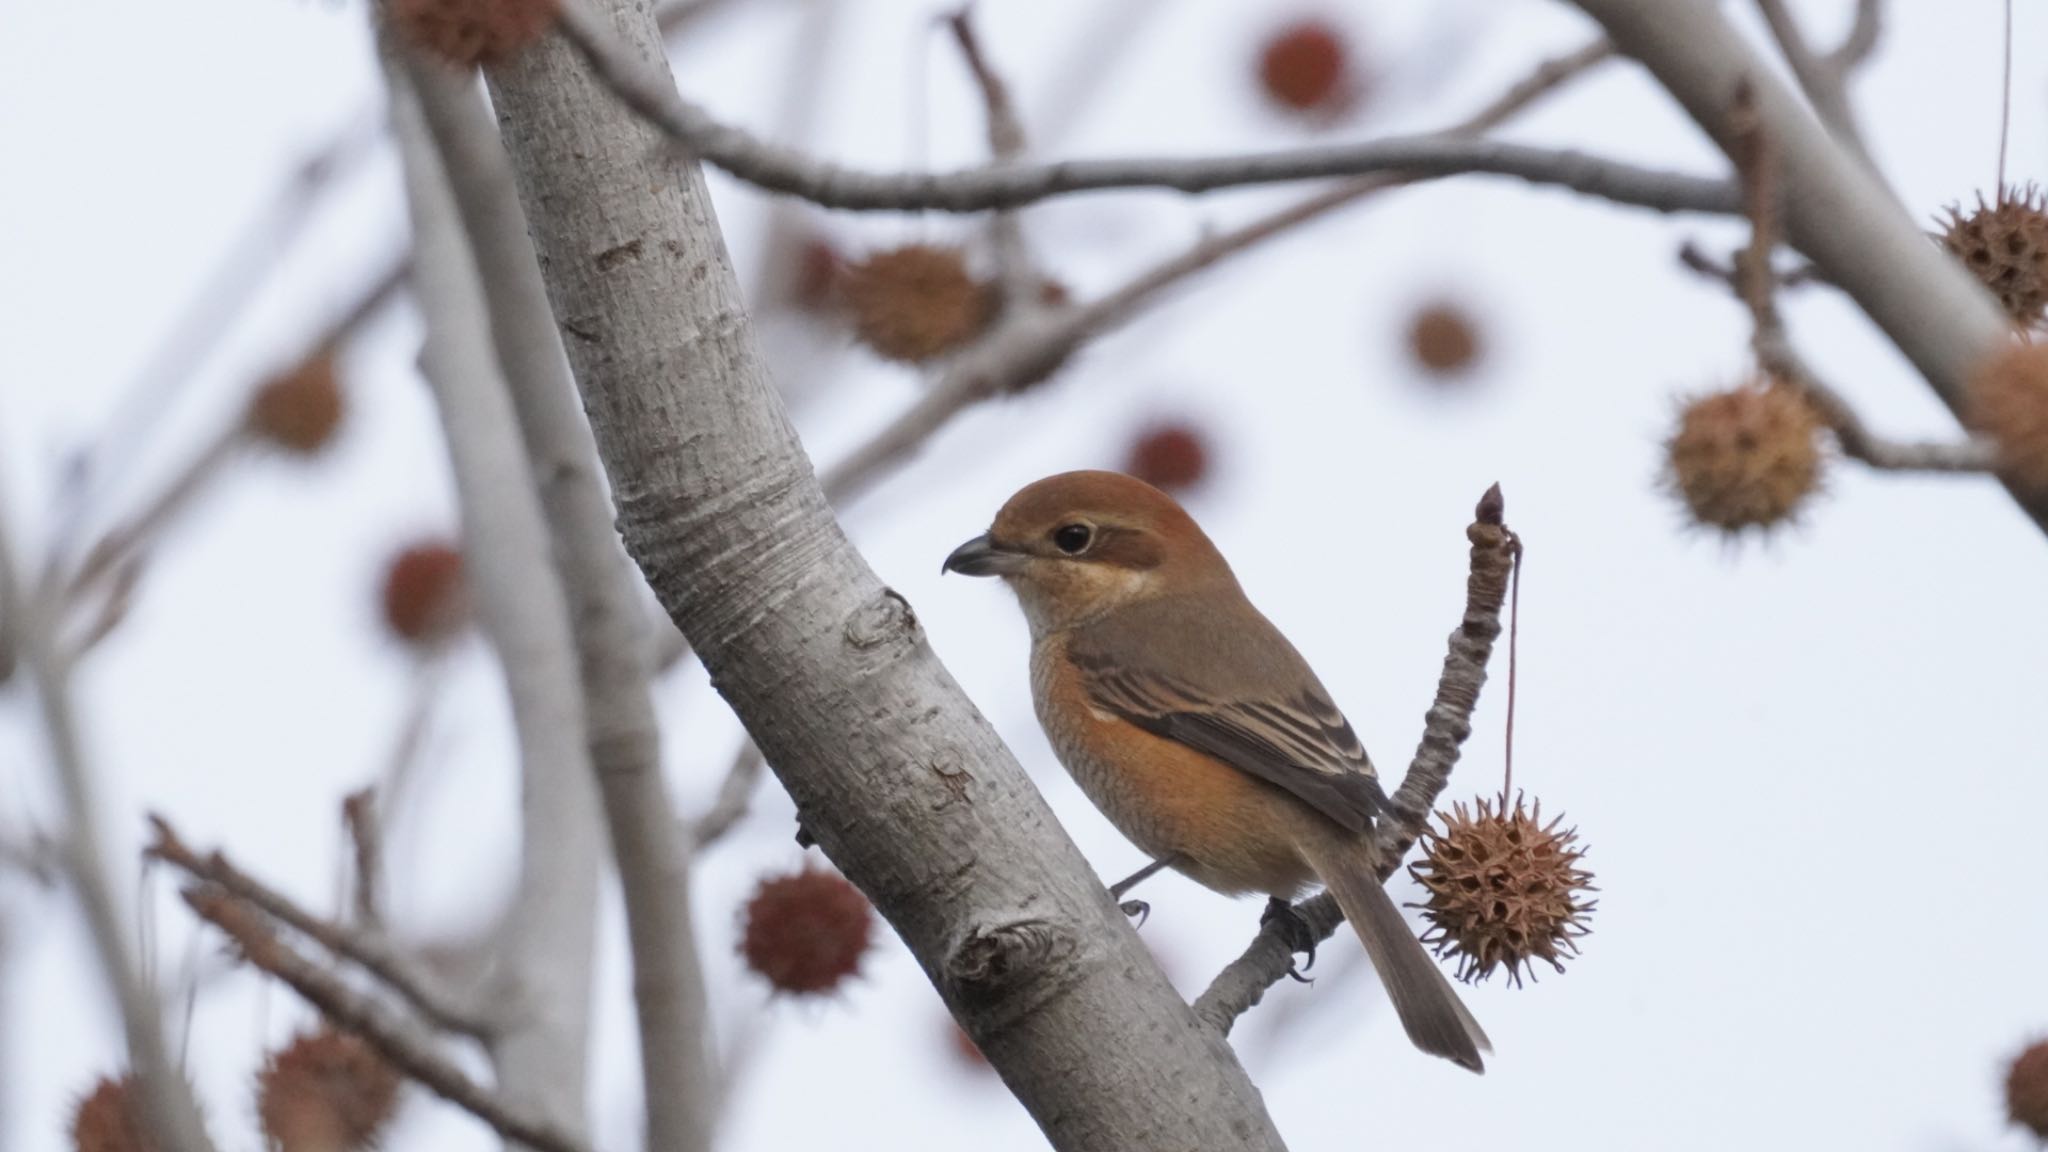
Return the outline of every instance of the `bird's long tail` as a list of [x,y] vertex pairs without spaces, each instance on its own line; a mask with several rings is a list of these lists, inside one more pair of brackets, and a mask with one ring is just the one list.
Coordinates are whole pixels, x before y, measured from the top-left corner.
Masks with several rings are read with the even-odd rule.
[[1481,1051],[1492,1051],[1488,1038],[1408,925],[1378,879],[1368,843],[1323,843],[1303,846],[1309,862],[1328,887],[1359,936],[1412,1043],[1425,1052],[1446,1058],[1476,1073],[1484,1073]]

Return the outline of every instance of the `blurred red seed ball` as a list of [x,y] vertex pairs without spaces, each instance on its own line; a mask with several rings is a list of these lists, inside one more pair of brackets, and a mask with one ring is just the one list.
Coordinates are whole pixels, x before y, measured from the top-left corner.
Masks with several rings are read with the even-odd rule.
[[830,241],[820,236],[812,235],[796,246],[793,265],[785,285],[790,305],[805,312],[824,312],[839,304],[842,282],[847,270],[845,258]]
[[2026,1048],[2009,1066],[2005,1086],[2008,1115],[2013,1124],[2025,1128],[2038,1138],[2048,1142],[2048,1041],[2039,1041]]
[[1406,334],[1409,351],[1416,365],[1429,375],[1441,381],[1465,375],[1476,365],[1483,352],[1483,344],[1478,324],[1466,307],[1453,302],[1440,300],[1426,303],[1417,309],[1409,320]]
[[252,396],[243,416],[246,434],[263,443],[297,456],[312,456],[331,442],[345,415],[345,401],[339,378],[336,351],[330,347],[318,350],[301,363],[266,380]]
[[559,14],[556,0],[392,0],[387,9],[392,24],[407,41],[448,62],[465,67],[497,65],[506,61],[548,32]]
[[71,1125],[72,1146],[77,1152],[155,1152],[160,1146],[144,1113],[139,1087],[132,1075],[119,1078],[101,1078],[76,1106]]
[[1337,115],[1356,106],[1362,84],[1353,63],[1355,54],[1346,37],[1331,22],[1318,18],[1303,18],[1278,28],[1267,37],[1259,53],[1258,81],[1265,96],[1281,108],[1294,113]]
[[382,591],[383,622],[397,638],[415,646],[428,647],[450,638],[466,624],[470,610],[462,554],[450,544],[439,541],[424,541],[407,547],[395,555],[386,568]]
[[945,1028],[950,1034],[950,1049],[961,1064],[973,1072],[986,1072],[991,1070],[991,1065],[975,1041],[948,1015],[945,1019]]
[[1191,489],[1206,479],[1211,469],[1211,454],[1207,438],[1199,428],[1185,420],[1156,424],[1139,434],[1130,445],[1123,471],[1165,491],[1176,492]]
[[740,950],[748,967],[766,979],[776,991],[796,995],[814,995],[829,992],[857,973],[861,959],[871,944],[874,918],[866,897],[839,874],[807,865],[795,873],[763,879],[746,905]]

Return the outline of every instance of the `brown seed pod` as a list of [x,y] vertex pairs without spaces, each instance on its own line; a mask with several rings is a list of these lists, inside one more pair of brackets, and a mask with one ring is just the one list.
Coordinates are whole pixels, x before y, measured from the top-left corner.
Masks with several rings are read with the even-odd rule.
[[2014,342],[1986,361],[1971,378],[1966,405],[1966,423],[1992,440],[1999,474],[2017,488],[2033,493],[2048,493],[2048,346]]
[[829,992],[858,971],[860,961],[870,944],[873,930],[872,910],[864,894],[838,874],[807,866],[795,873],[762,880],[745,907],[741,952],[748,966],[780,992],[801,995]]
[[1590,932],[1585,920],[1597,903],[1584,898],[1593,888],[1591,873],[1579,866],[1586,849],[1576,845],[1576,829],[1559,829],[1563,817],[1542,823],[1539,803],[1529,810],[1519,793],[1512,808],[1488,798],[1477,799],[1469,811],[1462,803],[1439,815],[1443,829],[1426,828],[1421,839],[1424,858],[1408,870],[1428,896],[1419,906],[1431,926],[1422,938],[1442,957],[1456,957],[1459,979],[1472,983],[1504,967],[1510,982],[1519,986],[1524,971],[1534,976],[1534,961],[1546,961],[1561,973],[1565,959],[1578,953],[1576,940]]
[[1666,442],[1668,483],[1700,524],[1733,535],[1751,527],[1767,529],[1790,520],[1820,485],[1823,460],[1820,419],[1807,402],[1791,388],[1760,379],[1743,386],[1697,398],[1684,406],[1676,433]]
[[1289,111],[1329,116],[1341,114],[1355,105],[1358,95],[1358,82],[1351,64],[1352,52],[1343,34],[1329,22],[1318,19],[1303,19],[1278,29],[1267,38],[1260,51],[1258,77],[1261,89],[1272,102]]
[[915,244],[872,254],[845,271],[840,287],[850,308],[858,339],[887,359],[916,363],[927,361],[963,347],[985,331],[996,311],[997,295],[994,288],[969,272],[963,252],[958,248]]
[[386,10],[394,26],[410,42],[444,60],[465,67],[492,66],[505,62],[546,33],[559,16],[556,0],[391,0]]
[[1132,442],[1123,471],[1165,491],[1184,491],[1200,483],[1209,473],[1210,453],[1206,437],[1197,427],[1184,422],[1157,424],[1140,435]]
[[2026,1128],[2041,1140],[2048,1140],[2048,1039],[2032,1044],[2013,1060],[2006,1077],[2005,1092],[2008,1115],[2013,1124]]
[[132,1074],[117,1078],[101,1078],[76,1107],[71,1126],[72,1145],[77,1152],[157,1152],[159,1145],[145,1116],[139,1083]]
[[1409,349],[1417,365],[1430,375],[1440,379],[1460,376],[1475,364],[1481,353],[1480,335],[1476,324],[1468,312],[1459,305],[1445,301],[1436,301],[1425,305],[1416,311],[1409,323],[1407,336]]
[[263,1130],[276,1152],[353,1152],[374,1147],[396,1110],[401,1081],[396,1071],[360,1037],[327,1027],[301,1034],[271,1057],[258,1077],[258,1115]]
[[2039,325],[2048,311],[2048,203],[2037,186],[2001,188],[1995,202],[1987,205],[1979,193],[1976,208],[1965,214],[1959,205],[1950,206],[1940,239],[1942,245],[1997,297],[2014,324],[2024,329]]
[[312,456],[331,442],[346,410],[338,375],[335,350],[322,348],[299,365],[266,381],[254,394],[245,412],[244,426],[248,434],[259,441],[300,456]]
[[450,638],[468,621],[469,603],[461,553],[452,546],[435,540],[409,546],[397,554],[387,567],[382,592],[383,617],[388,628],[402,641],[427,647]]

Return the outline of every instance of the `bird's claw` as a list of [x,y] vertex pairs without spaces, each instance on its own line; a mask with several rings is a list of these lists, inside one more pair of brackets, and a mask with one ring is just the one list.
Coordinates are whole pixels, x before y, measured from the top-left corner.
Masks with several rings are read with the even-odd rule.
[[1150,904],[1143,900],[1132,899],[1124,901],[1119,904],[1119,909],[1125,916],[1136,920],[1135,928],[1142,928],[1148,919],[1150,912]]
[[1286,975],[1300,983],[1313,983],[1312,979],[1304,974],[1313,968],[1318,942],[1304,918],[1286,901],[1272,897],[1261,915],[1260,925],[1275,924],[1277,932],[1292,954],[1303,954],[1306,958],[1297,965],[1292,963]]

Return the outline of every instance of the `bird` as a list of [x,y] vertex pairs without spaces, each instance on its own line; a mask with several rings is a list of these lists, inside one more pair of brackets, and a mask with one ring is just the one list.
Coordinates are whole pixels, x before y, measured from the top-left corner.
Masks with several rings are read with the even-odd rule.
[[1015,592],[1031,634],[1031,685],[1035,711],[1054,753],[1091,802],[1154,863],[1112,891],[1112,895],[1165,866],[1220,894],[1269,896],[1265,919],[1279,917],[1293,950],[1313,953],[1313,941],[1289,903],[1319,883],[1331,892],[1364,946],[1412,1043],[1478,1074],[1491,1042],[1404,920],[1378,878],[1374,824],[1396,814],[1356,733],[1301,654],[1250,601],[1222,553],[1173,497],[1134,476],[1073,470],[1022,487],[1001,507],[988,531],[963,543],[945,558],[941,571],[1000,578]]

